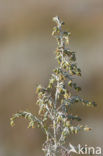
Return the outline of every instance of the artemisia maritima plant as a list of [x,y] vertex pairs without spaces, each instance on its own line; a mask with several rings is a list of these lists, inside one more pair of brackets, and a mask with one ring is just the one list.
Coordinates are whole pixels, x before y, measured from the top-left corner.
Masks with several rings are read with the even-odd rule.
[[[71,89],[73,88],[77,92],[81,91],[81,88],[74,81],[76,76],[81,76],[81,71],[80,69],[75,62],[76,61],[76,57],[75,52],[71,51],[68,46],[69,46],[69,39],[70,33],[63,30],[62,27],[65,23],[61,21],[58,16],[54,17],[53,17],[53,21],[57,24],[56,25],[53,29],[52,35],[56,38],[57,43],[57,47],[55,52],[57,61],[58,63],[58,67],[53,70],[53,74],[51,74],[48,85],[46,88],[41,86],[41,85],[38,86],[36,92],[38,95],[37,105],[39,106],[39,110],[38,114],[39,118],[37,117],[33,114],[29,112],[24,111],[15,113],[10,120],[11,125],[14,126],[14,123],[15,119],[22,117],[28,120],[29,123],[28,128],[32,127],[33,128],[37,126],[43,130],[46,137],[46,139],[44,143],[42,148],[44,152],[45,156],[51,156],[64,155],[70,155],[70,150],[66,145],[66,140],[68,140],[70,135],[75,134],[76,134],[81,130],[87,131],[92,130],[88,127],[77,123],[82,119],[76,115],[71,114],[71,106],[73,105],[77,105],[77,103],[82,103],[83,105],[90,106],[96,106],[95,102],[91,102],[80,97],[80,96],[76,95],[72,95]],[[74,121],[78,121],[74,124]]]

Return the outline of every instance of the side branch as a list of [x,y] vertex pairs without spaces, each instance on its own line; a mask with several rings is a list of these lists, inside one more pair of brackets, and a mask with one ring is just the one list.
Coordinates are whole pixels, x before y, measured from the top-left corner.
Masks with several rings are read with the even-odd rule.
[[45,129],[43,122],[31,113],[29,112],[23,111],[25,112],[19,112],[13,115],[11,119],[10,117],[10,122],[11,126],[14,126],[15,124],[15,120],[18,118],[22,117],[28,120],[29,122],[28,128],[34,128],[34,124],[37,123],[38,127],[40,126],[41,127],[44,129]]

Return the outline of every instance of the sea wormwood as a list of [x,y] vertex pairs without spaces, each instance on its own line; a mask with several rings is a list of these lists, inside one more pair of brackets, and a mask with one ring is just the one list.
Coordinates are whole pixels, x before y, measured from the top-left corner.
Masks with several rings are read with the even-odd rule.
[[[56,25],[53,29],[52,35],[56,38],[57,42],[57,47],[55,52],[57,61],[58,61],[58,67],[54,69],[48,84],[47,88],[43,87],[40,84],[37,88],[36,92],[38,95],[37,105],[39,105],[39,118],[37,117],[33,114],[29,112],[23,111],[18,112],[11,117],[10,122],[11,126],[13,126],[16,124],[14,123],[16,119],[22,117],[28,120],[29,123],[28,128],[32,127],[32,128],[36,127],[36,126],[41,128],[44,132],[46,136],[46,139],[43,145],[43,150],[45,154],[45,156],[51,156],[64,155],[62,154],[70,156],[69,149],[65,147],[66,138],[67,140],[71,134],[76,134],[81,130],[88,131],[92,129],[88,127],[83,125],[78,124],[79,121],[81,121],[80,117],[76,115],[72,115],[70,112],[70,107],[78,103],[82,103],[83,105],[90,106],[96,106],[96,103],[85,100],[79,96],[73,96],[71,92],[71,88],[72,88],[78,92],[82,90],[81,89],[74,81],[74,77],[77,76],[81,76],[81,71],[80,69],[75,62],[76,60],[76,56],[75,52],[71,51],[68,46],[69,44],[69,39],[70,33],[62,30],[62,27],[65,23],[61,21],[58,16],[54,17],[53,17],[53,21],[57,24]],[[73,124],[73,120],[77,120],[77,125],[75,127]],[[68,83],[68,88],[67,86]]]

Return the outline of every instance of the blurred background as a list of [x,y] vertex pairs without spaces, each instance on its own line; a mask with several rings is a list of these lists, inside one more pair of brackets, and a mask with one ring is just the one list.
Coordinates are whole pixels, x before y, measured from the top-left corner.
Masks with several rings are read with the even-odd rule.
[[35,90],[38,84],[42,84],[44,86],[48,85],[48,80],[53,69],[56,65],[56,62],[54,52],[56,48],[56,44],[55,39],[51,36],[52,28],[55,25],[52,21],[52,17],[58,15],[66,23],[65,28],[66,30],[71,32],[70,45],[71,49],[77,52],[77,62],[82,71],[82,77],[78,81],[78,82],[82,88],[82,95],[90,100],[96,101],[98,107],[93,109],[89,108],[84,108],[80,107],[74,111],[79,114],[83,117],[83,121],[88,125],[94,129],[88,133],[81,133],[70,140],[75,146],[79,143],[84,144],[82,145],[88,144],[92,146],[102,146],[103,141],[103,104],[102,106],[103,98],[103,0],[58,0],[54,0],[50,1],[46,0],[0,0],[0,156],[43,156],[41,149],[42,143],[44,142],[45,138],[40,130],[36,129],[27,129],[27,122],[24,120],[18,120],[15,127],[13,128],[10,127],[9,120],[12,114],[20,110],[28,110],[32,112],[37,114],[38,107],[35,104],[37,98],[35,94]]

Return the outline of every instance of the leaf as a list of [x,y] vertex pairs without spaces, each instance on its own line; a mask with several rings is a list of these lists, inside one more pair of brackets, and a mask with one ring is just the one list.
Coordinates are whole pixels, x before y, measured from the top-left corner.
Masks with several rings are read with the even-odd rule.
[[74,120],[81,121],[81,118],[77,116],[69,115],[68,114],[68,119]]

